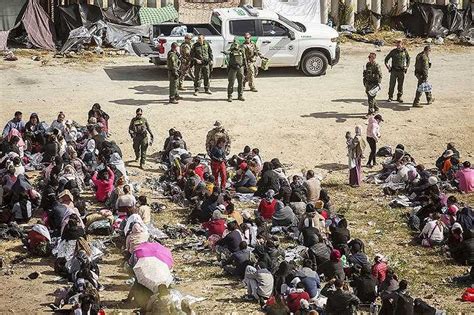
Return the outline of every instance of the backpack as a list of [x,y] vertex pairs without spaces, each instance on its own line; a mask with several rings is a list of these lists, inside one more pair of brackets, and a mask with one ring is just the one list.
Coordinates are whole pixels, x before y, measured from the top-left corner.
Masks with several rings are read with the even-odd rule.
[[396,302],[394,314],[397,315],[414,315],[414,302],[413,298],[406,294],[404,294],[399,292],[397,293],[398,297],[397,302]]
[[103,219],[105,220],[100,220],[92,222],[90,225],[87,230],[88,233],[96,235],[102,235],[106,236],[112,234],[112,228],[109,220],[107,219]]
[[418,315],[435,315],[436,313],[436,309],[428,304],[424,301],[418,298],[417,297],[414,301],[414,313]]
[[392,148],[389,146],[383,146],[377,151],[376,155],[380,157],[391,157],[392,155]]

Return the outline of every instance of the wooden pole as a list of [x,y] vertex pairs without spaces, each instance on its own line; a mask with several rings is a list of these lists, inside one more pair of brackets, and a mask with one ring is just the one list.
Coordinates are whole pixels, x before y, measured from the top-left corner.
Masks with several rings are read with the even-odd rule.
[[327,24],[328,22],[328,0],[320,0],[320,13],[321,23],[323,24]]
[[[381,14],[381,0],[372,0],[371,3],[371,11],[372,11],[378,14]],[[380,21],[382,20],[374,16],[372,16],[372,22],[373,26],[376,31],[380,28]]]
[[331,15],[334,20],[335,27],[337,25],[339,25],[339,18],[338,14],[339,6],[339,0],[331,0]]

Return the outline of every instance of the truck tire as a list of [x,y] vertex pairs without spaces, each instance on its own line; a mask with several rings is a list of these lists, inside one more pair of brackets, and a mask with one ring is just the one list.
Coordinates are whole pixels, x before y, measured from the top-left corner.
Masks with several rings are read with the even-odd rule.
[[308,76],[316,76],[325,75],[328,64],[328,61],[326,57],[322,52],[318,51],[312,51],[306,54],[305,54],[302,60],[301,64],[301,68],[304,74]]

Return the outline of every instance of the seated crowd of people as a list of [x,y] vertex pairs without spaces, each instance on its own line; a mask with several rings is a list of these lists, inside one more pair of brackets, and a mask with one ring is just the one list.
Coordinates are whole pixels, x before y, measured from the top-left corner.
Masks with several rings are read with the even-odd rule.
[[[268,162],[263,161],[258,150],[246,146],[240,154],[229,157],[231,143],[230,138],[220,122],[216,122],[207,137],[206,143],[209,159],[204,155],[192,155],[184,145],[181,132],[177,138],[172,129],[163,151],[168,167],[165,175],[161,179],[169,189],[168,194],[183,194],[190,209],[189,221],[201,223],[207,235],[209,246],[214,250],[225,274],[243,281],[247,288],[246,300],[258,302],[267,314],[305,314],[317,312],[321,314],[350,314],[358,307],[375,308],[377,298],[381,297],[382,305],[379,314],[391,314],[397,309],[401,315],[404,309],[436,311],[420,299],[412,300],[407,291],[407,282],[399,279],[382,255],[377,255],[372,259],[366,256],[363,240],[351,238],[347,220],[334,209],[327,191],[321,188],[321,180],[312,169],[303,175],[287,176],[283,165],[276,157]],[[239,210],[235,199],[258,200],[258,206],[252,210]],[[178,155],[169,154],[165,148],[174,147]]]
[[[458,191],[465,195],[474,192],[474,169],[472,169],[469,161],[460,163],[460,154],[452,143],[448,143],[447,148],[435,162],[436,168],[428,170],[421,164],[417,164],[412,156],[405,150],[404,146],[399,144],[392,155],[382,166],[380,173],[374,176],[376,184],[380,182],[386,195],[397,195],[401,205],[414,208],[408,216],[409,226],[419,234],[415,240],[423,246],[428,247],[442,246],[448,256],[452,258],[459,264],[469,266],[474,266],[474,213],[471,206],[460,202],[454,195],[448,196],[449,192]],[[474,271],[471,267],[471,273],[474,278]],[[403,195],[403,200],[399,197]]]
[[[167,165],[165,174],[160,178],[168,189],[165,194],[182,196],[190,210],[190,222],[201,225],[206,234],[208,246],[215,252],[224,273],[243,281],[247,289],[246,300],[256,301],[267,314],[350,314],[360,307],[375,309],[379,296],[381,300],[380,314],[406,314],[437,311],[420,299],[413,300],[407,290],[408,282],[398,278],[383,255],[367,257],[363,240],[351,237],[348,220],[337,212],[326,189],[321,188],[321,180],[313,170],[289,178],[282,163],[276,158],[264,162],[258,148],[245,147],[242,153],[231,156],[231,139],[222,124],[217,121],[206,137],[206,154],[191,154],[180,131],[171,129],[160,156],[162,163]],[[71,302],[85,313],[95,314],[100,310],[99,254],[87,234],[109,235],[115,229],[122,237],[126,260],[132,271],[139,260],[136,254],[140,247],[153,241],[151,215],[146,196],[137,196],[128,178],[120,148],[109,137],[108,115],[95,103],[88,116],[87,125],[83,127],[65,117],[64,112],[49,126],[32,113],[29,123],[24,124],[19,111],[4,129],[0,157],[0,171],[2,175],[1,222],[27,221],[35,214],[41,215],[41,222],[34,224],[25,241],[29,250],[36,255],[56,256],[55,271],[73,282],[72,287],[59,289],[53,307],[61,307],[64,302]],[[399,146],[388,163],[384,164],[380,180],[396,182],[383,188],[389,193],[406,191],[413,205],[421,206],[412,219],[429,245],[445,244],[436,239],[438,226],[450,226],[448,244],[451,257],[462,263],[472,264],[472,241],[473,215],[470,207],[462,206],[452,197],[443,199],[437,178],[430,174]],[[135,282],[127,300],[134,300],[145,311],[155,314],[178,314],[178,310],[160,309],[169,295],[168,287],[172,280],[170,263],[162,272],[167,280],[154,292]],[[236,198],[258,202],[252,210],[240,210]],[[93,191],[98,210],[93,210],[83,196],[86,191]],[[27,170],[41,169],[40,180],[33,185]],[[442,168],[450,171],[445,161]]]
[[[153,228],[151,221],[151,208],[147,205],[147,196],[134,197],[133,185],[130,185],[121,151],[115,142],[109,139],[108,115],[101,109],[99,104],[94,104],[88,115],[86,126],[80,126],[75,122],[66,118],[65,113],[60,112],[57,119],[49,125],[39,120],[38,115],[34,112],[27,123],[23,121],[21,112],[16,112],[13,119],[8,122],[3,130],[0,155],[0,173],[1,177],[0,196],[0,222],[9,224],[13,222],[26,223],[33,218],[40,218],[25,233],[23,241],[31,254],[46,257],[55,256],[55,273],[71,281],[73,286],[60,288],[54,294],[56,299],[50,306],[56,310],[66,304],[71,304],[76,314],[98,314],[100,307],[99,291],[104,288],[99,281],[99,260],[103,253],[94,243],[90,235],[110,235],[114,230],[121,234],[127,258],[133,256],[135,247],[149,240],[148,229]],[[35,170],[40,171],[40,177],[26,171]],[[93,206],[91,206],[87,196],[91,191]]]

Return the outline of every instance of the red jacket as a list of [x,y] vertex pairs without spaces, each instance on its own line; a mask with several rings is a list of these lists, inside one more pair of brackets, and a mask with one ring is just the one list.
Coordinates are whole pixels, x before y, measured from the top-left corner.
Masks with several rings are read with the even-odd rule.
[[388,267],[386,263],[384,262],[378,262],[380,263],[375,263],[372,267],[372,274],[377,280],[378,284],[382,283],[385,280]]
[[202,224],[203,228],[207,230],[209,236],[215,234],[222,236],[226,228],[226,221],[223,219],[219,219],[217,220],[213,220],[206,222],[205,222]]
[[267,220],[270,220],[272,217],[275,211],[275,208],[277,201],[278,200],[274,199],[270,202],[268,202],[268,200],[264,198],[263,198],[260,203],[258,209],[258,211],[263,218]]
[[96,200],[100,202],[105,202],[114,188],[114,182],[115,176],[113,172],[110,168],[107,168],[107,170],[109,177],[108,181],[98,179],[97,176],[97,172],[95,172],[91,179],[94,184],[96,187]]
[[294,292],[289,294],[287,298],[287,305],[291,312],[295,313],[300,310],[301,305],[300,302],[303,299],[308,301],[311,299],[310,298],[309,294],[305,291],[301,292]]

